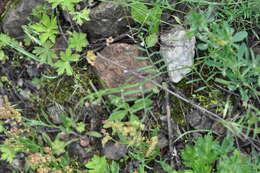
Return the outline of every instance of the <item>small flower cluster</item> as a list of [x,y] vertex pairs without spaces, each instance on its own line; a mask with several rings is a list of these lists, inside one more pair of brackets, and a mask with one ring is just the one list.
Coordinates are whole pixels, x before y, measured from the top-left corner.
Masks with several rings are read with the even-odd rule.
[[[116,121],[104,121],[104,124],[107,126],[112,128],[114,132],[123,136],[126,138],[129,145],[133,145],[140,144],[144,139],[141,134],[144,129],[144,125],[141,123],[137,121],[122,122]],[[109,133],[105,133],[104,132],[105,136],[102,141],[102,144],[105,143],[111,139],[113,139],[107,134]]]

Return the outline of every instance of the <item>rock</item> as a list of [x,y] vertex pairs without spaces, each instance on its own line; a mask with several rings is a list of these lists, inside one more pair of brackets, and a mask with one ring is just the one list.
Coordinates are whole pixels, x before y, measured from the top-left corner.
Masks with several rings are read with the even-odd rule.
[[116,143],[110,142],[106,144],[103,150],[104,150],[105,157],[111,160],[118,160],[122,158],[127,152],[127,145],[123,144]]
[[199,129],[210,129],[212,125],[212,120],[207,117],[208,116],[203,115],[200,111],[196,110],[192,110],[188,115],[187,117],[187,121],[193,128],[198,130]]
[[158,138],[158,145],[160,148],[161,149],[166,148],[164,147],[168,146],[168,142],[169,143],[167,138],[166,137],[163,133],[159,133]]
[[101,2],[100,4],[92,9],[90,13],[90,19],[92,20],[85,22],[82,26],[82,30],[87,33],[90,39],[95,39],[104,38],[112,36],[116,36],[121,34],[127,30],[127,24],[128,26],[131,22],[127,16],[128,16],[125,9],[117,3],[115,2]]
[[[148,66],[151,66],[150,62],[146,60],[137,60],[135,57],[141,56],[141,54],[137,47],[138,46],[122,43],[116,43],[118,44],[113,44],[104,48],[100,53],[102,55],[107,58],[113,62],[121,65],[132,71],[136,71],[141,68]],[[98,75],[105,84],[110,88],[116,88],[124,86],[130,84],[135,84],[145,81],[137,77],[131,73],[124,69],[123,69],[116,65],[99,57],[97,57],[94,63],[94,67],[96,68]],[[154,70],[149,70],[137,73],[148,78],[155,75]],[[153,84],[150,82],[146,82],[143,87],[144,91],[152,88]],[[134,87],[125,89],[127,91],[133,90],[137,90],[138,88]],[[130,97],[138,96],[138,92],[129,96]]]
[[179,29],[175,28],[166,33],[161,34],[161,42],[160,53],[163,58],[165,58],[165,62],[167,65],[167,67],[170,79],[174,82],[177,83],[188,73],[192,70],[188,67],[193,65],[193,59],[195,51],[194,52],[195,46],[195,36],[190,39],[186,36],[186,31],[183,29]]
[[64,112],[61,107],[56,106],[52,106],[47,108],[48,112],[48,114],[50,118],[54,124],[61,124],[61,114],[64,114]]
[[12,37],[18,38],[18,39],[22,37],[23,35],[23,31],[21,26],[27,24],[28,21],[27,18],[31,13],[32,11],[36,6],[44,4],[45,1],[43,0],[19,0],[22,1],[18,3],[15,8],[10,8],[3,20],[2,25],[3,30],[4,32]]
[[91,157],[92,155],[93,157],[93,153],[91,152],[87,152],[84,148],[80,146],[81,145],[77,143],[73,143],[69,145],[68,150],[68,151],[70,155],[71,156],[76,159],[80,161],[84,161],[86,159]]

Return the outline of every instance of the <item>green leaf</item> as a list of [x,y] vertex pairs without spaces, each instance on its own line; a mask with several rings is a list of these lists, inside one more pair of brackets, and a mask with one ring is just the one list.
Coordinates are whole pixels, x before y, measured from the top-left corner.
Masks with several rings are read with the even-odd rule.
[[149,48],[155,46],[158,41],[158,35],[156,34],[152,34],[148,36],[145,38],[145,41],[148,49]]
[[56,38],[56,34],[58,33],[58,28],[57,24],[56,17],[50,18],[47,14],[43,14],[42,18],[39,23],[34,24],[29,26],[29,28],[30,28],[37,32],[39,35],[40,40],[41,44],[45,44],[45,43],[48,39],[54,43]]
[[57,136],[54,141],[54,142],[51,143],[51,147],[53,152],[58,155],[59,155],[65,152],[65,148],[67,144],[59,139]]
[[234,35],[232,40],[230,41],[235,42],[239,42],[245,39],[248,35],[249,34],[245,31],[240,31],[242,32],[239,32]]
[[209,135],[206,136],[198,139],[196,142],[195,146],[188,146],[181,152],[182,158],[185,162],[184,161],[185,166],[192,168],[194,172],[203,173],[210,173],[212,169],[211,163],[212,164],[218,159],[221,154],[221,148],[218,142],[213,140],[213,137]]
[[149,11],[146,5],[144,5],[144,3],[139,2],[135,2],[130,4],[131,8],[131,15],[134,20],[139,23],[142,24],[144,23],[145,25],[147,22],[147,15],[149,12]]
[[64,73],[68,74],[66,75],[71,75],[73,74],[73,70],[70,64],[70,62],[77,61],[79,59],[79,55],[77,54],[73,54],[71,53],[71,49],[66,49],[66,51],[65,52],[61,52],[60,55],[60,60],[59,60],[54,64],[54,67],[58,68],[57,69],[58,75],[60,75]]
[[95,131],[90,131],[86,133],[86,135],[98,138],[101,138],[103,136],[101,134]]
[[108,121],[122,120],[127,114],[129,112],[126,110],[118,110],[120,111],[116,111],[112,113],[108,119]]
[[197,48],[200,50],[207,50],[208,48],[208,44],[203,44],[201,43],[197,45]]
[[74,5],[77,3],[81,2],[83,0],[47,0],[48,2],[52,4],[52,8],[56,8],[59,4],[60,5],[62,6],[63,10],[68,10],[73,12],[74,10]]
[[232,84],[231,82],[223,79],[217,78],[214,80],[217,82],[228,86]]
[[217,173],[253,173],[256,171],[253,171],[253,164],[249,162],[249,158],[242,156],[240,152],[237,150],[235,150],[232,155],[233,156],[227,157],[229,156],[225,156],[220,160],[218,165],[217,166]]
[[85,167],[89,169],[89,173],[107,173],[109,172],[108,165],[107,161],[105,157],[100,157],[96,155],[86,164],[85,163]]
[[9,147],[11,146],[7,145],[3,144],[5,145],[1,145],[0,148],[1,153],[2,151],[1,158],[3,160],[5,160],[9,162],[10,163],[12,163],[14,158],[15,158],[17,151],[16,151]]
[[165,162],[163,161],[159,161],[160,165],[163,169],[165,171],[168,173],[177,173],[177,171],[173,170],[171,166]]
[[83,21],[89,21],[90,19],[89,17],[91,10],[87,8],[84,8],[82,11],[78,12],[71,13],[73,14],[73,20],[74,20],[80,25],[81,25],[85,22]]
[[68,41],[69,41],[69,48],[74,49],[79,52],[82,51],[82,48],[87,46],[89,44],[87,40],[86,39],[86,34],[74,32],[71,33],[70,31],[69,33],[71,36]]
[[79,123],[77,123],[76,130],[81,133],[85,131],[85,123],[81,122]]
[[36,47],[34,48],[33,53],[37,54],[35,55],[37,56],[44,62],[50,65],[54,64],[53,63],[53,59],[57,58],[57,56],[54,50],[51,49],[51,48],[53,44],[49,43],[51,42],[45,42],[47,43],[42,46],[44,47]]
[[120,170],[119,165],[116,161],[112,161],[112,163],[110,167],[111,171],[111,173],[119,173]]

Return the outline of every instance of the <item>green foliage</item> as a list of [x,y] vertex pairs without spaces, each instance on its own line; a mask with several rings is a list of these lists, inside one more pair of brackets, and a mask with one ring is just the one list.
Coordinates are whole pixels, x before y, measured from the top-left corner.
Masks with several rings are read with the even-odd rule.
[[254,173],[259,171],[255,163],[254,163],[247,157],[243,156],[239,151],[234,149],[234,141],[232,137],[226,136],[221,146],[218,141],[214,140],[211,135],[207,135],[203,137],[196,140],[194,146],[186,146],[181,152],[182,159],[184,160],[184,165],[189,168],[191,168],[190,170],[178,171],[173,170],[168,164],[162,161],[159,162],[162,168],[168,173],[211,173],[213,170],[214,163],[218,162],[216,168],[216,173],[226,173],[230,172],[239,173],[241,172],[246,173]]
[[210,173],[212,168],[211,165],[213,162],[217,160],[220,154],[220,146],[217,141],[214,141],[212,136],[211,136],[208,135],[203,138],[199,138],[196,142],[195,146],[187,146],[182,152],[182,158],[184,159],[184,163],[187,167],[191,167],[196,173]]
[[80,2],[83,0],[47,0],[48,2],[52,4],[52,8],[56,8],[58,5],[62,5],[60,6],[65,10],[71,11],[75,11],[74,6],[75,4]]
[[146,43],[148,47],[152,47],[153,46],[157,43],[158,40],[159,26],[161,22],[160,18],[163,11],[159,2],[148,4],[153,7],[151,8],[149,8],[144,2],[135,0],[132,0],[131,3],[127,4],[130,6],[131,11],[131,15],[134,20],[139,23],[143,25],[147,25],[148,27],[148,35],[146,38]]
[[68,41],[69,45],[69,47],[67,48],[74,49],[79,52],[82,51],[82,48],[88,46],[89,43],[88,42],[86,39],[86,34],[74,32],[69,32],[69,33],[71,36]]
[[48,2],[52,4],[52,8],[56,8],[59,4],[61,6],[63,10],[67,10],[72,16],[72,19],[76,21],[78,23],[76,24],[82,25],[85,19],[85,21],[86,21],[90,20],[89,15],[91,10],[88,8],[84,8],[84,9],[80,11],[76,11],[75,8],[76,4],[83,1],[84,0],[47,0]]
[[49,40],[53,43],[55,43],[56,39],[56,36],[58,32],[58,29],[56,17],[54,17],[50,18],[47,14],[43,14],[42,18],[41,18],[40,22],[30,25],[30,28],[34,30],[34,31],[38,33],[41,44],[47,43],[45,42],[48,40]]
[[39,57],[42,61],[48,63],[46,64],[52,65],[53,63],[53,61],[56,57],[57,59],[57,56],[54,50],[50,49],[53,47],[53,44],[49,42],[47,42],[41,47],[35,47],[33,51],[34,54]]
[[79,55],[77,54],[73,54],[70,49],[66,49],[66,51],[65,52],[61,52],[60,54],[60,58],[54,65],[57,69],[58,75],[60,75],[64,73],[68,74],[66,75],[71,75],[73,74],[73,70],[70,64],[70,62],[74,62],[78,60],[79,59]]
[[[227,86],[229,90],[234,91],[239,90],[240,93],[244,102],[247,103],[252,96],[255,97],[260,96],[260,92],[256,90],[259,83],[260,76],[259,69],[257,65],[260,61],[260,56],[255,56],[252,50],[249,49],[245,44],[240,42],[244,40],[248,35],[246,31],[242,31],[235,33],[234,29],[230,27],[229,23],[223,22],[219,23],[217,22],[213,22],[212,23],[213,19],[209,17],[210,13],[203,14],[192,12],[187,17],[187,22],[191,27],[190,34],[193,35],[194,33],[201,42],[198,46],[199,49],[208,51],[208,55],[204,56],[203,63],[204,64],[211,69],[217,69],[217,71],[213,70],[207,74],[207,79],[201,79],[208,85],[209,80],[214,80],[219,83]],[[220,73],[223,77],[218,77]]]
[[85,22],[83,21],[89,21],[90,19],[89,17],[91,10],[87,8],[85,8],[79,12],[78,11],[74,12],[72,12],[70,13],[74,16],[73,17],[72,19],[77,22],[77,24],[81,25]]
[[89,162],[85,164],[85,167],[89,169],[89,173],[109,173],[109,166],[105,157],[102,157],[95,155]]
[[110,95],[110,99],[112,104],[116,106],[118,108],[115,108],[110,116],[109,115],[108,121],[114,121],[121,120],[127,115],[131,116],[135,116],[134,113],[138,111],[144,109],[148,109],[150,105],[151,107],[152,102],[149,98],[145,98],[136,100],[134,104],[131,106],[123,99],[120,97],[112,95]]
[[9,146],[11,145],[15,145],[10,143],[6,143],[1,145],[0,146],[0,151],[2,152],[1,157],[2,160],[6,160],[7,161],[10,163],[12,163],[12,162],[15,157],[17,152],[21,152],[23,151],[23,147],[17,147],[19,146],[13,147]]
[[253,165],[247,157],[243,156],[242,155],[238,150],[235,150],[230,157],[226,156],[225,156],[221,158],[217,166],[217,173],[231,173],[229,172],[236,173],[242,173],[240,172],[247,173],[255,173],[258,171],[253,169]]

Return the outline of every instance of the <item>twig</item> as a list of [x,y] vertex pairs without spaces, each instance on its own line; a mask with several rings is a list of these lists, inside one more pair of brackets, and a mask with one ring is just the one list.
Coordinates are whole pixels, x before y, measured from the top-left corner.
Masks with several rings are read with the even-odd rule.
[[[166,103],[167,120],[168,130],[168,136],[169,146],[169,150],[171,154],[171,156],[174,152],[173,143],[172,145],[173,134],[172,130],[171,117],[171,113],[169,101],[169,93],[166,91],[165,97]],[[174,164],[174,163],[172,159],[171,159],[170,163],[173,168]]]
[[153,80],[149,78],[143,76],[139,74],[139,73],[132,70],[130,70],[126,67],[113,61],[97,52],[97,56],[106,61],[110,62],[110,63],[115,65],[121,68],[138,77],[141,79],[146,80],[148,80],[156,86],[162,89],[172,95],[180,99],[189,104],[198,109],[203,113],[207,113],[205,115],[214,120],[219,120],[223,121],[225,120],[218,115],[206,109],[205,108],[198,105],[193,101],[186,98],[176,93],[165,87]]

